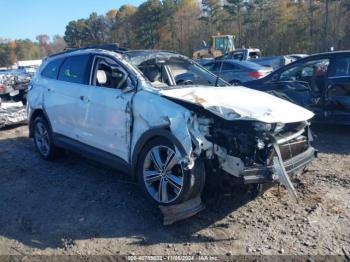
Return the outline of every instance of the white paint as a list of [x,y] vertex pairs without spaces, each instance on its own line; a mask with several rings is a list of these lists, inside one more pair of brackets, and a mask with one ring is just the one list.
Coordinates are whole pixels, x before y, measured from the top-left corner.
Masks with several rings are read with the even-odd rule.
[[131,153],[133,153],[136,144],[142,135],[147,131],[152,128],[165,126],[169,128],[171,133],[180,141],[186,152],[188,157],[192,155],[192,142],[188,127],[191,117],[191,112],[183,107],[163,97],[159,96],[159,94],[143,90],[141,90],[135,94],[133,101],[133,109],[134,121],[132,137]]
[[221,117],[228,120],[255,120],[267,123],[288,123],[304,121],[311,119],[314,115],[313,113],[301,107],[266,93],[243,87],[232,86],[222,87],[192,87],[175,89],[163,90],[159,92],[165,96],[174,98],[203,106],[204,108]]

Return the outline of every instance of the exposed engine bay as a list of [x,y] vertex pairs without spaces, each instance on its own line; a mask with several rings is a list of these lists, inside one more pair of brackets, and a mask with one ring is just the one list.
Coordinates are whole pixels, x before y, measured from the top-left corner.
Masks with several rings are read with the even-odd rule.
[[[206,112],[205,114],[199,114],[195,116],[190,131],[193,138],[196,142],[194,154],[204,159],[215,172],[219,170],[233,177],[237,180],[245,184],[255,184],[275,181],[285,186],[292,196],[296,197],[296,192],[289,178],[290,175],[300,172],[311,159],[316,156],[316,153],[310,145],[312,138],[308,121],[284,124],[268,124],[255,121],[229,121]],[[296,158],[306,154],[309,156],[300,161]]]

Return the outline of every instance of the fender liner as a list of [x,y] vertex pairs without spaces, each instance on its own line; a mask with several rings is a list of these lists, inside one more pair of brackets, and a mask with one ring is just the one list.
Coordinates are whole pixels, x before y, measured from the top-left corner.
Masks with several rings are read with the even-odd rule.
[[141,151],[146,144],[152,139],[156,137],[163,137],[167,139],[173,143],[177,148],[179,151],[182,157],[185,157],[187,153],[186,153],[185,149],[178,139],[170,132],[168,124],[163,126],[153,127],[141,135],[141,136],[135,146],[132,154],[131,161],[131,166],[132,176],[136,178],[136,171],[138,159],[138,156]]

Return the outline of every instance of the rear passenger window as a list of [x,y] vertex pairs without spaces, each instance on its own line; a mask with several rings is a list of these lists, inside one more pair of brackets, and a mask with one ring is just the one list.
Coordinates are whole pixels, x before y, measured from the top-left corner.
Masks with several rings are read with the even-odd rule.
[[43,70],[41,74],[42,74],[42,76],[53,79],[57,79],[58,73],[59,68],[62,63],[64,59],[62,58],[58,58],[48,63]]
[[[223,63],[222,69],[223,71],[238,70],[237,66],[233,65],[235,64],[227,63]],[[220,63],[218,67],[220,68]]]
[[58,79],[62,81],[70,82],[74,83],[83,84],[88,84],[89,80],[89,72],[88,67],[90,59],[90,55],[81,55],[77,56],[72,56],[67,58],[63,64],[60,70]]

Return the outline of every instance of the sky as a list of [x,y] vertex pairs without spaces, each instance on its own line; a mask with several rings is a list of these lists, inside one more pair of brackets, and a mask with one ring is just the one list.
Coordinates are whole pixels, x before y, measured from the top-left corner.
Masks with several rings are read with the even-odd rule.
[[48,35],[51,37],[57,34],[64,36],[65,28],[69,21],[88,17],[92,12],[96,12],[99,14],[104,14],[109,10],[113,8],[118,8],[124,4],[131,4],[137,6],[141,4],[145,0],[0,0],[1,19],[0,22],[0,38],[19,39],[24,39],[28,38],[34,41],[36,36],[43,33]]

